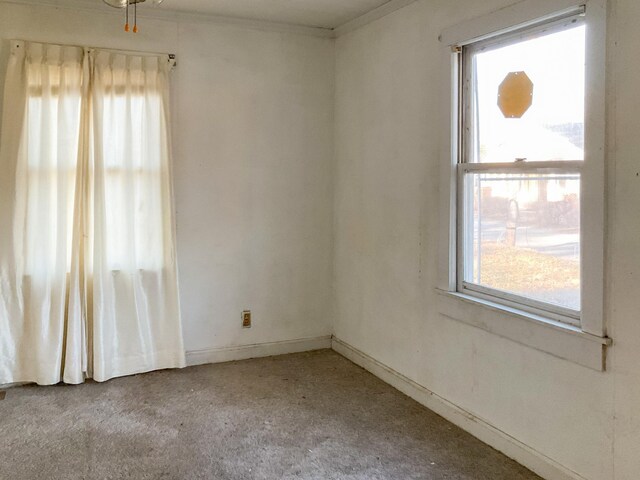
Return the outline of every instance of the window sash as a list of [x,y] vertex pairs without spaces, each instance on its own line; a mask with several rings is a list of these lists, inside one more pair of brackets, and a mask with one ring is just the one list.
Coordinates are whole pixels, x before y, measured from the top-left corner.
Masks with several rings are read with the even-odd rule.
[[[458,292],[478,296],[487,300],[498,301],[508,306],[521,309],[537,315],[545,316],[564,323],[579,326],[581,312],[535,299],[466,281],[466,269],[470,268],[466,253],[468,239],[465,238],[467,234],[467,226],[469,222],[469,211],[466,204],[466,197],[465,179],[467,174],[512,174],[516,173],[529,174],[538,173],[542,175],[555,174],[581,174],[584,161],[552,161],[545,162],[487,163],[457,164],[457,189],[458,194],[457,203],[458,216],[457,231],[457,251],[456,286]],[[582,242],[583,233],[581,228],[580,238]]]
[[[471,90],[473,83],[473,59],[475,54],[505,47],[541,36],[559,32],[585,24],[585,12],[583,6],[578,12],[574,12],[550,21],[542,21],[537,25],[529,26],[462,46],[461,50],[459,70],[459,86],[458,90],[460,97],[458,105],[459,130],[458,149],[459,155],[458,162],[467,164],[480,163],[471,161],[476,132],[475,125],[476,118],[473,113],[473,94]],[[545,163],[538,160],[528,160],[532,162]],[[500,162],[504,164],[509,162]]]

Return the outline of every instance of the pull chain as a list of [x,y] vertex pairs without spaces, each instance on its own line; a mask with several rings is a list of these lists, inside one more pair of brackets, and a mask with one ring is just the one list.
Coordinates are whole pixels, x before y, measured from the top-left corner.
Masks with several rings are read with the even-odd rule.
[[134,22],[133,33],[137,33],[138,32],[137,21],[137,5],[138,1],[136,0],[134,0]]
[[126,9],[126,21],[125,26],[124,28],[125,32],[129,32],[129,0],[127,0]]
[[132,28],[133,33],[138,33],[137,20],[137,2],[145,0],[126,0],[126,10],[125,8],[126,22],[124,28],[125,32],[130,32],[129,15],[129,8],[132,3],[133,5],[133,30]]

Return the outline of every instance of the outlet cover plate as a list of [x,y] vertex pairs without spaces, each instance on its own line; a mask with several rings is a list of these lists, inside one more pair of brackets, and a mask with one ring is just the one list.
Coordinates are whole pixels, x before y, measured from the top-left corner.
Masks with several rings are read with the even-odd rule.
[[252,325],[251,318],[251,311],[249,310],[244,310],[242,313],[242,327],[245,328],[251,328],[251,323]]

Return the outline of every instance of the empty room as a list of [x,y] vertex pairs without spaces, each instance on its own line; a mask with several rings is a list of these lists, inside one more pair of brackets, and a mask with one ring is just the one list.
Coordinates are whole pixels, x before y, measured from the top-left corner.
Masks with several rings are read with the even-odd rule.
[[640,1],[625,0],[0,0],[0,480],[204,479],[225,480],[640,480],[640,214]]

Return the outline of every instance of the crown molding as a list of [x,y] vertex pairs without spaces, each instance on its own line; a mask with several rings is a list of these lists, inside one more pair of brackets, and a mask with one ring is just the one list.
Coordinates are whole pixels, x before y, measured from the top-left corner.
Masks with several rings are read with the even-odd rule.
[[368,12],[333,29],[333,37],[336,38],[362,27],[394,12],[413,3],[418,0],[389,0],[389,1],[374,9]]

